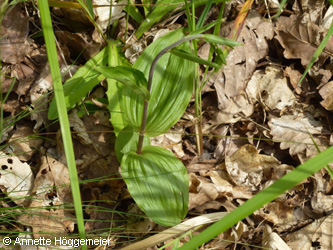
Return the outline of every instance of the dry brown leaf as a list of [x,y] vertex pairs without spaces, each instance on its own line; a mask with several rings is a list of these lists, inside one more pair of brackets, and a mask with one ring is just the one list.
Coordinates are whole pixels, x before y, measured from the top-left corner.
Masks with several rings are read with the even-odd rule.
[[333,81],[331,81],[326,84],[319,90],[319,94],[321,95],[323,99],[324,100],[319,103],[327,110],[332,111],[333,109]]
[[96,43],[93,41],[91,41],[91,36],[84,33],[74,33],[66,31],[60,30],[56,30],[55,33],[60,43],[66,46],[69,50],[71,54],[71,57],[76,57],[80,55],[82,53],[85,59],[88,60],[98,53],[100,50],[101,45],[100,43]]
[[215,200],[219,195],[217,189],[214,184],[209,182],[206,178],[200,177],[192,173],[190,174],[189,175],[190,184],[189,191],[190,189],[189,198],[189,207],[188,209],[190,210],[207,202]]
[[[272,39],[274,34],[272,23],[264,21],[258,12],[250,11],[240,34],[238,41],[245,44],[242,46],[237,46],[229,54],[226,60],[228,64],[224,66],[223,71],[219,71],[212,79],[218,96],[219,107],[220,111],[217,118],[219,123],[226,123],[235,122],[241,118],[234,116],[241,112],[247,117],[253,113],[253,108],[244,94],[244,90],[256,67],[258,61],[266,56],[268,51],[268,47],[266,39]],[[222,36],[227,36],[230,31],[231,27],[226,26],[221,30]]]
[[14,8],[8,8],[10,11],[5,14],[3,19],[1,23],[0,32],[0,38],[1,36],[0,45],[1,61],[4,62],[14,64],[18,63],[24,60],[25,56],[29,53],[30,49],[30,45],[27,38],[29,31],[29,18],[21,12],[21,5],[17,4]]
[[[215,87],[222,89],[224,94],[229,97],[239,96],[244,91],[247,82],[252,75],[257,65],[258,61],[266,56],[268,52],[268,45],[266,40],[272,39],[274,34],[272,23],[264,20],[257,11],[250,11],[246,19],[242,30],[239,36],[238,41],[244,44],[241,46],[236,46],[229,54],[226,60],[227,62],[223,69],[223,75],[221,81],[215,82]],[[229,31],[227,29],[232,27],[223,26],[221,32],[223,36],[227,36]],[[219,96],[219,91],[217,91]]]
[[302,114],[296,115],[286,115],[279,118],[272,118],[268,124],[271,129],[270,133],[273,137],[273,140],[280,141],[280,148],[284,150],[289,148],[290,155],[300,154],[305,152],[307,157],[310,157],[318,154],[316,148],[313,144],[312,140],[309,134],[312,135],[320,150],[324,150],[327,146],[326,140],[316,135],[317,135],[323,132],[323,128],[321,123],[315,120],[313,116],[308,113],[306,115]]
[[333,214],[315,221],[309,225],[293,233],[287,235],[287,244],[293,249],[312,249],[315,245],[316,249],[326,250],[330,250],[333,249],[333,234],[332,230],[333,218]]
[[268,221],[274,224],[275,228],[279,228],[279,231],[283,231],[295,226],[301,221],[302,221],[308,218],[307,217],[304,212],[304,208],[290,206],[284,201],[280,201],[282,202],[272,202],[268,204],[267,204],[262,208],[253,214],[258,215]]
[[[311,22],[304,24],[301,19],[295,16],[286,17],[282,16],[277,20],[276,33],[277,33],[276,38],[280,43],[285,50],[283,55],[288,59],[301,59],[302,66],[307,66],[310,62],[315,52],[323,38],[325,34],[320,33],[319,27],[315,24]],[[333,54],[333,38],[331,37],[328,42],[324,50],[319,57],[319,60],[321,64],[325,61],[328,56]]]
[[33,133],[33,123],[31,122],[27,122],[23,124],[16,124],[16,129],[9,141],[10,145],[9,149],[12,154],[17,155],[18,158],[22,161],[29,161],[34,151],[39,148],[43,141],[42,139],[34,138],[32,137]]
[[293,88],[297,94],[301,95],[303,91],[309,91],[309,83],[306,78],[303,80],[301,85],[298,85],[299,80],[301,79],[302,75],[298,70],[295,70],[293,64],[290,68],[289,66],[284,69],[284,75],[289,78],[290,83]]

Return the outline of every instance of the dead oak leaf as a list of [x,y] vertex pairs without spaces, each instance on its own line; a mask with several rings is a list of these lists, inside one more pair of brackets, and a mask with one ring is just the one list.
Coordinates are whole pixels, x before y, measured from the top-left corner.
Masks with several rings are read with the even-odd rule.
[[0,31],[0,38],[1,36],[0,47],[1,61],[6,63],[15,64],[20,62],[24,60],[25,56],[30,52],[30,45],[27,38],[29,31],[29,20],[27,16],[21,13],[21,5],[16,5],[16,6],[5,14],[1,24]]
[[[268,52],[268,45],[266,40],[272,39],[274,35],[273,27],[272,23],[264,21],[258,12],[250,11],[238,39],[243,45],[235,47],[229,54],[226,59],[227,65],[212,77],[217,94],[220,112],[217,115],[216,119],[218,123],[233,123],[239,120],[241,118],[236,114],[241,113],[248,118],[253,112],[253,105],[250,104],[244,92],[246,85],[256,68],[258,61],[266,56]],[[221,31],[221,35],[225,37],[230,33],[232,26],[225,25]]]
[[[285,50],[284,53],[285,58],[290,59],[301,59],[302,65],[307,66],[310,62],[314,54],[323,38],[325,34],[321,33],[319,27],[315,24],[311,22],[306,23],[302,23],[301,18],[295,16],[285,17],[281,16],[278,20],[276,26],[276,38],[280,43]],[[331,37],[326,45],[324,50],[319,57],[319,60],[322,64],[328,56],[333,54],[333,38]]]
[[[237,96],[244,91],[247,82],[250,78],[256,68],[258,61],[266,56],[268,52],[268,45],[266,40],[272,39],[274,34],[272,23],[264,21],[258,12],[250,11],[238,39],[243,45],[235,47],[229,54],[226,59],[227,65],[224,66],[223,71],[224,79],[218,79],[215,83],[215,87],[222,88],[224,93],[229,97]],[[221,36],[227,36],[231,27],[224,26],[221,31]]]

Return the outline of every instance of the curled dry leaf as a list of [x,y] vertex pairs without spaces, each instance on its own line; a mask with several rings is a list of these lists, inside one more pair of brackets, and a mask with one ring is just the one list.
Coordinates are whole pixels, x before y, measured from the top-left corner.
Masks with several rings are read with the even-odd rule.
[[190,174],[189,175],[190,186],[189,201],[189,206],[188,210],[190,210],[207,202],[217,199],[218,195],[218,191],[214,184],[210,182],[205,178],[196,175],[192,173]]
[[24,60],[25,56],[29,53],[30,49],[30,45],[27,38],[29,31],[29,20],[27,16],[21,13],[21,5],[17,4],[14,8],[8,8],[9,12],[5,13],[4,17],[1,23],[0,32],[0,38],[1,36],[0,45],[1,61],[7,63],[15,64],[20,62]]
[[18,157],[14,156],[8,157],[2,154],[0,156],[0,189],[18,205],[23,205],[27,196],[29,196],[31,190],[33,185],[34,177],[31,170],[30,166],[26,163],[21,162]]
[[252,191],[256,191],[261,189],[260,184],[269,179],[271,174],[271,170],[278,166],[280,163],[277,159],[272,156],[264,155],[259,154],[258,150],[254,146],[247,144],[238,149],[231,157],[226,157],[225,166],[230,178],[236,185],[241,186],[245,186],[249,187]]
[[[310,62],[315,52],[323,38],[326,34],[320,33],[320,28],[315,24],[311,22],[303,23],[300,17],[292,16],[288,17],[280,16],[277,22],[276,31],[276,38],[280,43],[285,50],[283,55],[288,59],[301,59],[302,66],[307,66]],[[324,50],[319,57],[319,62],[322,64],[331,53],[332,56],[333,50],[333,38],[331,37],[326,45]]]
[[[258,12],[250,11],[238,39],[244,45],[235,47],[229,54],[226,59],[227,63],[223,69],[224,79],[220,82],[215,82],[215,87],[223,88],[223,92],[229,97],[240,95],[244,91],[247,82],[252,75],[257,65],[258,61],[266,56],[268,52],[268,45],[266,40],[272,39],[274,34],[272,23],[264,20]],[[223,36],[227,36],[230,30],[224,30],[232,27],[224,26],[221,31]]]
[[251,79],[248,83],[246,90],[246,92],[250,98],[254,101],[259,101],[270,109],[277,109],[282,110],[284,107],[293,105],[295,101],[295,97],[288,85],[287,79],[283,75],[282,69],[278,68],[269,66],[264,70],[259,70],[255,71]]
[[332,111],[333,109],[333,81],[331,81],[326,84],[319,90],[319,94],[321,95],[323,99],[324,100],[319,103],[327,110]]

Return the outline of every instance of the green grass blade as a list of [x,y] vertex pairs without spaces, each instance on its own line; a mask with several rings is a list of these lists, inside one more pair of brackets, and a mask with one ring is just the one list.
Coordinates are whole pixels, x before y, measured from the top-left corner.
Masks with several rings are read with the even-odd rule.
[[182,50],[177,49],[173,49],[169,52],[175,55],[184,59],[186,59],[196,63],[201,64],[214,68],[221,68],[222,66],[213,62],[209,61],[208,61],[193,54],[191,54]]
[[324,49],[329,39],[333,33],[333,20],[328,31],[322,42],[320,44],[314,54],[310,62],[302,76],[298,83],[299,86],[303,80],[308,72],[310,70],[314,63],[320,55]]
[[[74,153],[69,124],[65,102],[65,98],[63,93],[63,89],[56,48],[52,23],[49,10],[48,1],[42,0],[38,0],[39,10],[40,8],[41,21],[47,52],[53,83],[56,102],[59,114],[59,118],[66,157],[71,182],[71,186],[77,221],[78,228],[80,235],[81,239],[85,239],[85,233],[81,199],[79,184],[75,161]],[[82,246],[82,249],[86,249],[86,246]]]
[[201,28],[203,25],[205,21],[213,3],[213,1],[211,0],[209,0],[207,4],[206,4],[204,9],[196,25],[196,30]]
[[[85,4],[83,0],[78,0],[78,1],[88,14],[91,19],[94,20],[94,14],[91,2],[91,0],[87,0],[86,3],[87,1],[87,5]],[[90,1],[90,5],[89,3]]]
[[133,1],[131,1],[133,0],[129,1],[127,6],[125,7],[125,11],[139,24],[141,24],[144,20],[143,16],[141,14],[137,8],[133,5]]
[[181,247],[180,250],[188,250],[193,249],[212,239],[221,233],[225,231],[260,208],[264,205],[272,201],[285,192],[324,167],[333,161],[333,147],[331,147],[296,168],[291,172],[287,174],[267,188],[260,192],[251,199],[247,201],[242,205],[230,213],[221,220],[217,222],[192,239]]
[[[174,10],[183,3],[183,0],[163,0],[157,2],[157,5],[153,10],[142,23],[138,29],[135,34],[137,38],[140,38],[144,32],[145,32],[156,23],[160,21],[168,12]],[[195,6],[197,7],[205,4],[210,0],[192,0],[195,2]],[[185,9],[185,5],[181,7],[180,6],[179,11]],[[221,1],[219,0],[213,0],[213,3],[217,3]]]

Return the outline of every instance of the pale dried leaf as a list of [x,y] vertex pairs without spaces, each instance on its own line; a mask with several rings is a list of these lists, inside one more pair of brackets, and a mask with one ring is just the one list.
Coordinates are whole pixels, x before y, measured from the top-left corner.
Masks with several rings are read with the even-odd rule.
[[323,20],[323,24],[322,22],[323,27],[327,29],[328,30],[333,20],[333,6],[331,5],[326,12],[324,17]]
[[73,110],[69,116],[68,115],[70,125],[73,129],[77,134],[77,136],[82,144],[85,145],[92,145],[93,143],[89,136],[87,132],[87,130],[83,122],[77,113],[77,110]]
[[[283,55],[288,59],[301,59],[302,65],[307,66],[310,62],[315,52],[323,38],[325,34],[321,34],[317,25],[311,22],[305,24],[301,22],[301,19],[294,16],[286,17],[282,16],[277,20],[276,33],[277,33],[276,38],[280,43],[285,50]],[[326,45],[324,50],[319,57],[319,60],[322,64],[328,56],[333,53],[333,38],[331,37]]]
[[31,226],[36,238],[42,234],[46,237],[52,238],[53,236],[48,234],[46,235],[42,232],[46,232],[63,235],[68,232],[73,232],[74,228],[74,222],[73,218],[75,218],[73,211],[71,211],[69,206],[64,207],[65,203],[72,204],[72,198],[69,175],[67,167],[50,156],[44,156],[41,160],[41,165],[34,182],[33,194],[35,194],[30,205],[30,213],[21,215],[18,219],[19,222],[25,225]]
[[312,115],[308,114],[305,115],[302,114],[298,115],[286,115],[279,118],[272,118],[268,124],[271,129],[270,133],[275,141],[280,141],[280,148],[284,150],[289,148],[289,153],[293,155],[305,152],[307,156],[313,156],[317,154],[317,150],[309,134],[313,136],[315,141],[321,150],[325,149],[327,144],[324,140],[316,135],[322,133],[323,129],[322,124],[314,119]]
[[205,214],[188,220],[182,223],[171,228],[165,230],[159,233],[148,238],[120,249],[121,250],[144,250],[151,246],[152,246],[156,245],[173,237],[177,237],[177,236],[190,230],[198,226],[215,222],[221,219],[226,215],[229,213],[223,212],[219,212],[217,213]]
[[324,100],[319,103],[327,110],[332,111],[333,109],[333,81],[331,81],[326,84],[319,90],[319,94],[321,95],[323,99]]
[[175,126],[168,131],[168,133],[163,134],[159,136],[151,138],[151,145],[159,146],[162,147],[167,148],[171,150],[176,154],[178,158],[181,158],[185,156],[185,154],[182,147],[182,134],[184,134],[184,128]]
[[288,86],[287,79],[283,75],[282,69],[269,66],[264,70],[259,70],[255,71],[251,79],[248,83],[246,90],[246,92],[253,102],[257,101],[261,102],[270,109],[277,109],[281,110],[287,106],[292,106],[295,101],[295,97],[292,92]]
[[266,248],[280,250],[292,250],[278,234],[272,231],[271,227],[267,224],[266,224],[264,228],[263,235],[263,240],[262,245]]
[[23,205],[26,197],[29,195],[33,185],[34,177],[31,170],[30,166],[26,163],[21,162],[18,157],[14,156],[9,157],[2,154],[0,156],[0,187],[3,193],[7,194],[15,203],[19,205]]

